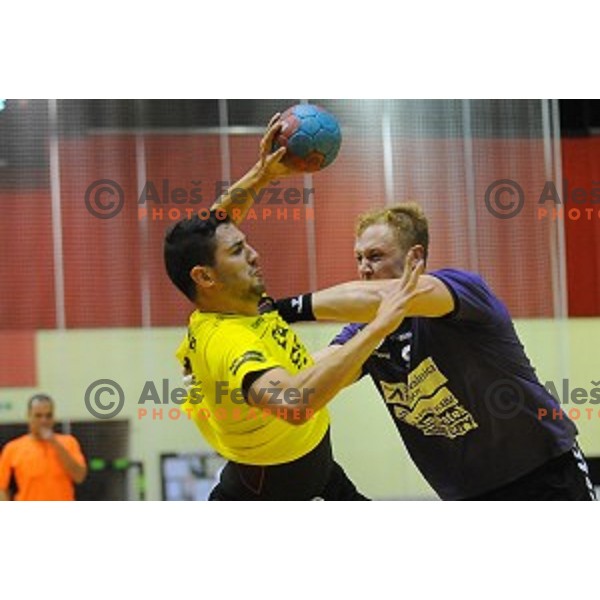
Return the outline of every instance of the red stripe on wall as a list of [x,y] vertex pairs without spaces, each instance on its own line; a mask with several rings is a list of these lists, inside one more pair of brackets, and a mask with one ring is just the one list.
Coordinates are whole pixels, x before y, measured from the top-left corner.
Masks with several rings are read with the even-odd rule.
[[[579,317],[600,315],[600,204],[592,204],[592,188],[598,189],[599,196],[596,201],[600,202],[600,137],[583,138],[563,139],[562,146],[563,177],[568,184],[568,195],[573,199],[573,191],[577,188],[584,190],[587,195],[587,202],[578,205],[569,200],[561,206],[566,209],[566,218],[563,217],[566,235],[567,268],[569,303],[569,316]],[[580,215],[578,219],[568,218],[569,209],[574,209],[572,215]],[[590,209],[588,219],[586,209]]]
[[0,331],[0,387],[35,387],[37,383],[36,353],[35,346],[35,333],[31,331]]
[[0,220],[0,280],[2,284],[2,292],[0,296],[0,329],[47,329],[56,327],[53,249],[50,192],[46,190],[33,190],[0,190],[0,204],[2,212]]
[[[550,234],[554,224],[536,218],[536,200],[544,186],[544,145],[541,139],[473,139],[471,166],[466,166],[462,139],[439,140],[393,137],[394,201],[420,201],[429,217],[431,238],[430,270],[444,266],[477,270],[507,304],[514,317],[551,317],[553,312]],[[171,201],[163,205],[165,217],[139,222],[136,139],[128,135],[105,135],[60,140],[61,188],[65,301],[67,328],[142,326],[142,306],[150,306],[151,326],[184,325],[191,306],[170,283],[163,266],[162,243],[165,229],[173,222],[167,211],[179,205]],[[328,170],[314,175],[314,222],[308,222],[304,212],[298,221],[293,216],[294,205],[270,204],[270,193],[256,207],[256,218],[243,224],[250,243],[260,252],[269,292],[274,297],[305,292],[312,284],[309,245],[314,242],[317,260],[313,268],[318,288],[357,278],[353,250],[354,226],[358,213],[385,205],[386,198],[380,135],[347,136],[339,157]],[[55,327],[55,304],[51,203],[48,191],[0,192],[3,212],[0,222],[0,276],[6,290],[0,297],[0,329],[34,329]],[[219,136],[167,135],[145,137],[145,175],[162,193],[162,180],[168,179],[171,192],[177,187],[188,191],[201,181],[202,207],[207,208],[215,198],[222,171]],[[597,221],[566,221],[571,316],[594,315],[600,313],[600,233]],[[600,180],[600,141],[592,138],[563,141],[564,172],[572,187]],[[514,219],[498,220],[486,209],[483,196],[493,180],[511,178],[522,185],[528,203]],[[119,183],[125,193],[125,205],[120,214],[109,220],[96,219],[85,207],[85,192],[92,181],[108,178]],[[256,161],[260,136],[233,136],[229,139],[233,180],[239,177]],[[282,182],[280,189],[298,188],[304,194],[302,176]],[[277,219],[277,209],[288,209],[288,218]],[[143,274],[148,274],[148,286],[142,287]],[[262,209],[272,210],[266,219]]]

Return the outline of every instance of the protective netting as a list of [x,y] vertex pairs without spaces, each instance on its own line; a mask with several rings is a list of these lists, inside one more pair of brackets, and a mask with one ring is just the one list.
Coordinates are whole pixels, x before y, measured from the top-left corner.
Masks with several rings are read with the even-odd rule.
[[[4,212],[0,223],[1,267],[0,329],[164,326],[181,324],[189,308],[165,277],[160,247],[165,228],[188,209],[207,208],[227,182],[238,178],[255,162],[260,131],[272,113],[293,104],[294,100],[212,101],[9,101],[0,116],[0,201]],[[294,293],[356,277],[352,249],[354,221],[359,212],[396,201],[415,200],[423,204],[431,223],[431,267],[454,266],[481,272],[518,317],[552,316],[559,301],[556,296],[559,273],[554,224],[537,222],[533,206],[527,204],[517,218],[503,219],[493,215],[485,203],[486,190],[497,180],[517,181],[527,198],[538,196],[553,167],[551,130],[543,123],[549,110],[542,101],[342,101],[316,100],[340,119],[344,138],[342,150],[335,164],[321,174],[284,181],[280,188],[298,187],[313,205],[282,203],[283,196],[265,195],[245,229],[262,256],[270,291],[275,295]],[[106,218],[121,199],[124,207],[114,217]]]

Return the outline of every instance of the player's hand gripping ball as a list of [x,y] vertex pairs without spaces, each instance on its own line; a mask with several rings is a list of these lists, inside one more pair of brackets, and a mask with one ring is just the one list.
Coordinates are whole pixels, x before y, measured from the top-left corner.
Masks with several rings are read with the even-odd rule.
[[281,116],[282,128],[275,138],[273,146],[273,151],[284,146],[287,150],[282,162],[297,171],[304,172],[315,172],[323,169],[331,164],[338,154],[342,139],[339,123],[333,115],[319,106],[307,104],[299,104],[288,109]]

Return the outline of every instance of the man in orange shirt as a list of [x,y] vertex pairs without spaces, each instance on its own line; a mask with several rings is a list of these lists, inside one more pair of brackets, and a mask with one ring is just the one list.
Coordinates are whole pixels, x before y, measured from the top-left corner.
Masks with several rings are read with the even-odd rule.
[[18,490],[14,500],[74,500],[74,483],[82,483],[87,474],[87,467],[78,442],[73,436],[53,433],[54,419],[54,401],[46,394],[36,394],[28,401],[28,411],[29,433],[22,436],[6,444],[0,456],[0,500],[8,500],[8,490],[11,474],[14,473]]

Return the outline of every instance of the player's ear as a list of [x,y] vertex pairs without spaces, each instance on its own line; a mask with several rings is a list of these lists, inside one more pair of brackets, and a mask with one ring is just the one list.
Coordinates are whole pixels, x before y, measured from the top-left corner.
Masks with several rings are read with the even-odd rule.
[[425,250],[423,246],[419,244],[412,246],[409,250],[409,254],[411,255],[411,259],[413,266],[419,261],[425,261]]
[[203,266],[194,266],[190,272],[190,276],[192,280],[196,283],[196,285],[202,288],[209,288],[215,286],[215,279],[213,270],[209,267]]

